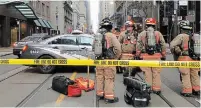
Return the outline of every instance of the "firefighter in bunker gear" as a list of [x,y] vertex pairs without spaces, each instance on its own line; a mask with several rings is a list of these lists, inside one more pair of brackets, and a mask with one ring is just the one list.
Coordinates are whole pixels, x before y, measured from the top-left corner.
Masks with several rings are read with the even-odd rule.
[[[123,60],[133,60],[135,56],[136,50],[135,51],[137,39],[137,35],[135,35],[134,26],[134,22],[130,21],[126,21],[128,22],[125,22],[126,31],[124,31],[120,34],[119,41],[121,43],[121,47],[122,53],[120,59]],[[132,74],[133,68],[131,67],[124,67],[126,66],[122,67],[124,66],[120,67],[122,68],[123,74],[124,77],[128,77],[130,73],[131,74]]]
[[[165,60],[166,52],[166,46],[165,41],[162,34],[158,31],[155,31],[154,29],[156,24],[156,20],[153,18],[148,18],[146,21],[146,30],[142,31],[138,36],[138,38],[136,48],[136,58],[142,59],[145,60]],[[141,69],[144,73],[145,77],[145,81],[152,86],[152,91],[157,94],[159,94],[161,91],[161,84],[160,73],[162,70],[162,68],[146,67],[141,67]]]
[[[118,102],[118,97],[115,97],[114,94],[114,84],[116,71],[116,67],[114,66],[96,66],[96,81],[97,87],[96,92],[97,96],[99,99],[103,99],[107,102],[111,103]],[[108,31],[104,34],[107,42],[107,48],[109,47],[113,47],[113,50],[115,54],[115,59],[118,59],[120,57],[121,53],[121,47],[119,42],[115,35],[110,32],[112,28],[112,24],[109,19],[103,19],[101,25],[100,29],[102,29],[102,28],[107,30]]]
[[[200,53],[200,37],[197,33],[197,35],[195,34],[192,38],[191,30],[192,32],[192,26],[191,28],[188,20],[183,20],[179,22],[179,25],[181,33],[174,38],[170,44],[170,48],[172,53],[176,56],[177,56],[176,59],[178,61],[199,61]],[[181,72],[182,82],[182,88],[181,95],[188,97],[188,96],[192,96],[192,93],[196,95],[200,95],[200,79],[198,74],[199,68],[179,68],[180,74]],[[192,53],[193,53],[198,56],[198,58],[192,57]],[[191,44],[194,43],[194,45]]]

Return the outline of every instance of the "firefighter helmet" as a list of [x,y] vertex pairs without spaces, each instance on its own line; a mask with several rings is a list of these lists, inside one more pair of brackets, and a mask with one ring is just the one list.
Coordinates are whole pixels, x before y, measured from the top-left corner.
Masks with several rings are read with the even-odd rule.
[[100,25],[100,29],[105,27],[109,27],[112,28],[112,23],[109,18],[105,18],[101,21]]
[[181,29],[192,30],[192,26],[191,28],[190,23],[188,20],[181,20],[178,24],[180,28]]
[[125,24],[126,27],[130,26],[128,27],[133,27],[134,25],[134,21],[126,21]]
[[156,19],[154,18],[147,18],[146,21],[146,25],[156,25]]

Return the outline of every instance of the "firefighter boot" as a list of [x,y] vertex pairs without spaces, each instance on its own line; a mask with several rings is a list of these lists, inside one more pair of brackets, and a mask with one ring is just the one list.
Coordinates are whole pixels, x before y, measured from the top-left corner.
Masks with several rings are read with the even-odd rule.
[[128,77],[129,75],[129,69],[125,67],[123,67],[123,77]]
[[104,96],[100,96],[96,95],[97,100],[103,100],[104,98]]
[[159,95],[161,92],[162,91],[152,91],[153,93]]
[[187,97],[192,97],[192,93],[181,93],[182,96]]
[[198,96],[200,95],[200,91],[194,91],[194,89],[192,94]]
[[106,99],[105,97],[105,103],[115,103],[119,101],[119,98],[118,97],[114,97],[114,99]]

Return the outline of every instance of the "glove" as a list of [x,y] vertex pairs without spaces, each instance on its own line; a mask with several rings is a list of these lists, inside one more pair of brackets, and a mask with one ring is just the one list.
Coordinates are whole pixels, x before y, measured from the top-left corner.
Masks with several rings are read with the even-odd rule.
[[161,60],[165,61],[166,59],[166,57],[162,57]]
[[182,52],[179,46],[176,46],[174,49],[174,53],[177,55],[181,55],[181,51]]
[[140,60],[142,59],[138,56],[136,56],[135,55],[134,60]]

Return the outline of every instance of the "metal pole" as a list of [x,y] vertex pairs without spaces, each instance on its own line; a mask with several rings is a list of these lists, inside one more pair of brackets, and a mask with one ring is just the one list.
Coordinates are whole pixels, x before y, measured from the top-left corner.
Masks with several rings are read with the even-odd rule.
[[19,28],[19,34],[18,38],[20,41],[20,39],[21,31],[20,33],[21,28],[20,23],[21,23],[19,19],[19,26],[18,24]]
[[174,21],[175,19],[174,28],[174,37],[177,35],[178,31],[177,25],[178,23],[178,1],[174,1],[174,11],[175,17]]
[[127,20],[127,6],[128,8],[127,4],[127,0],[126,1],[126,22]]

